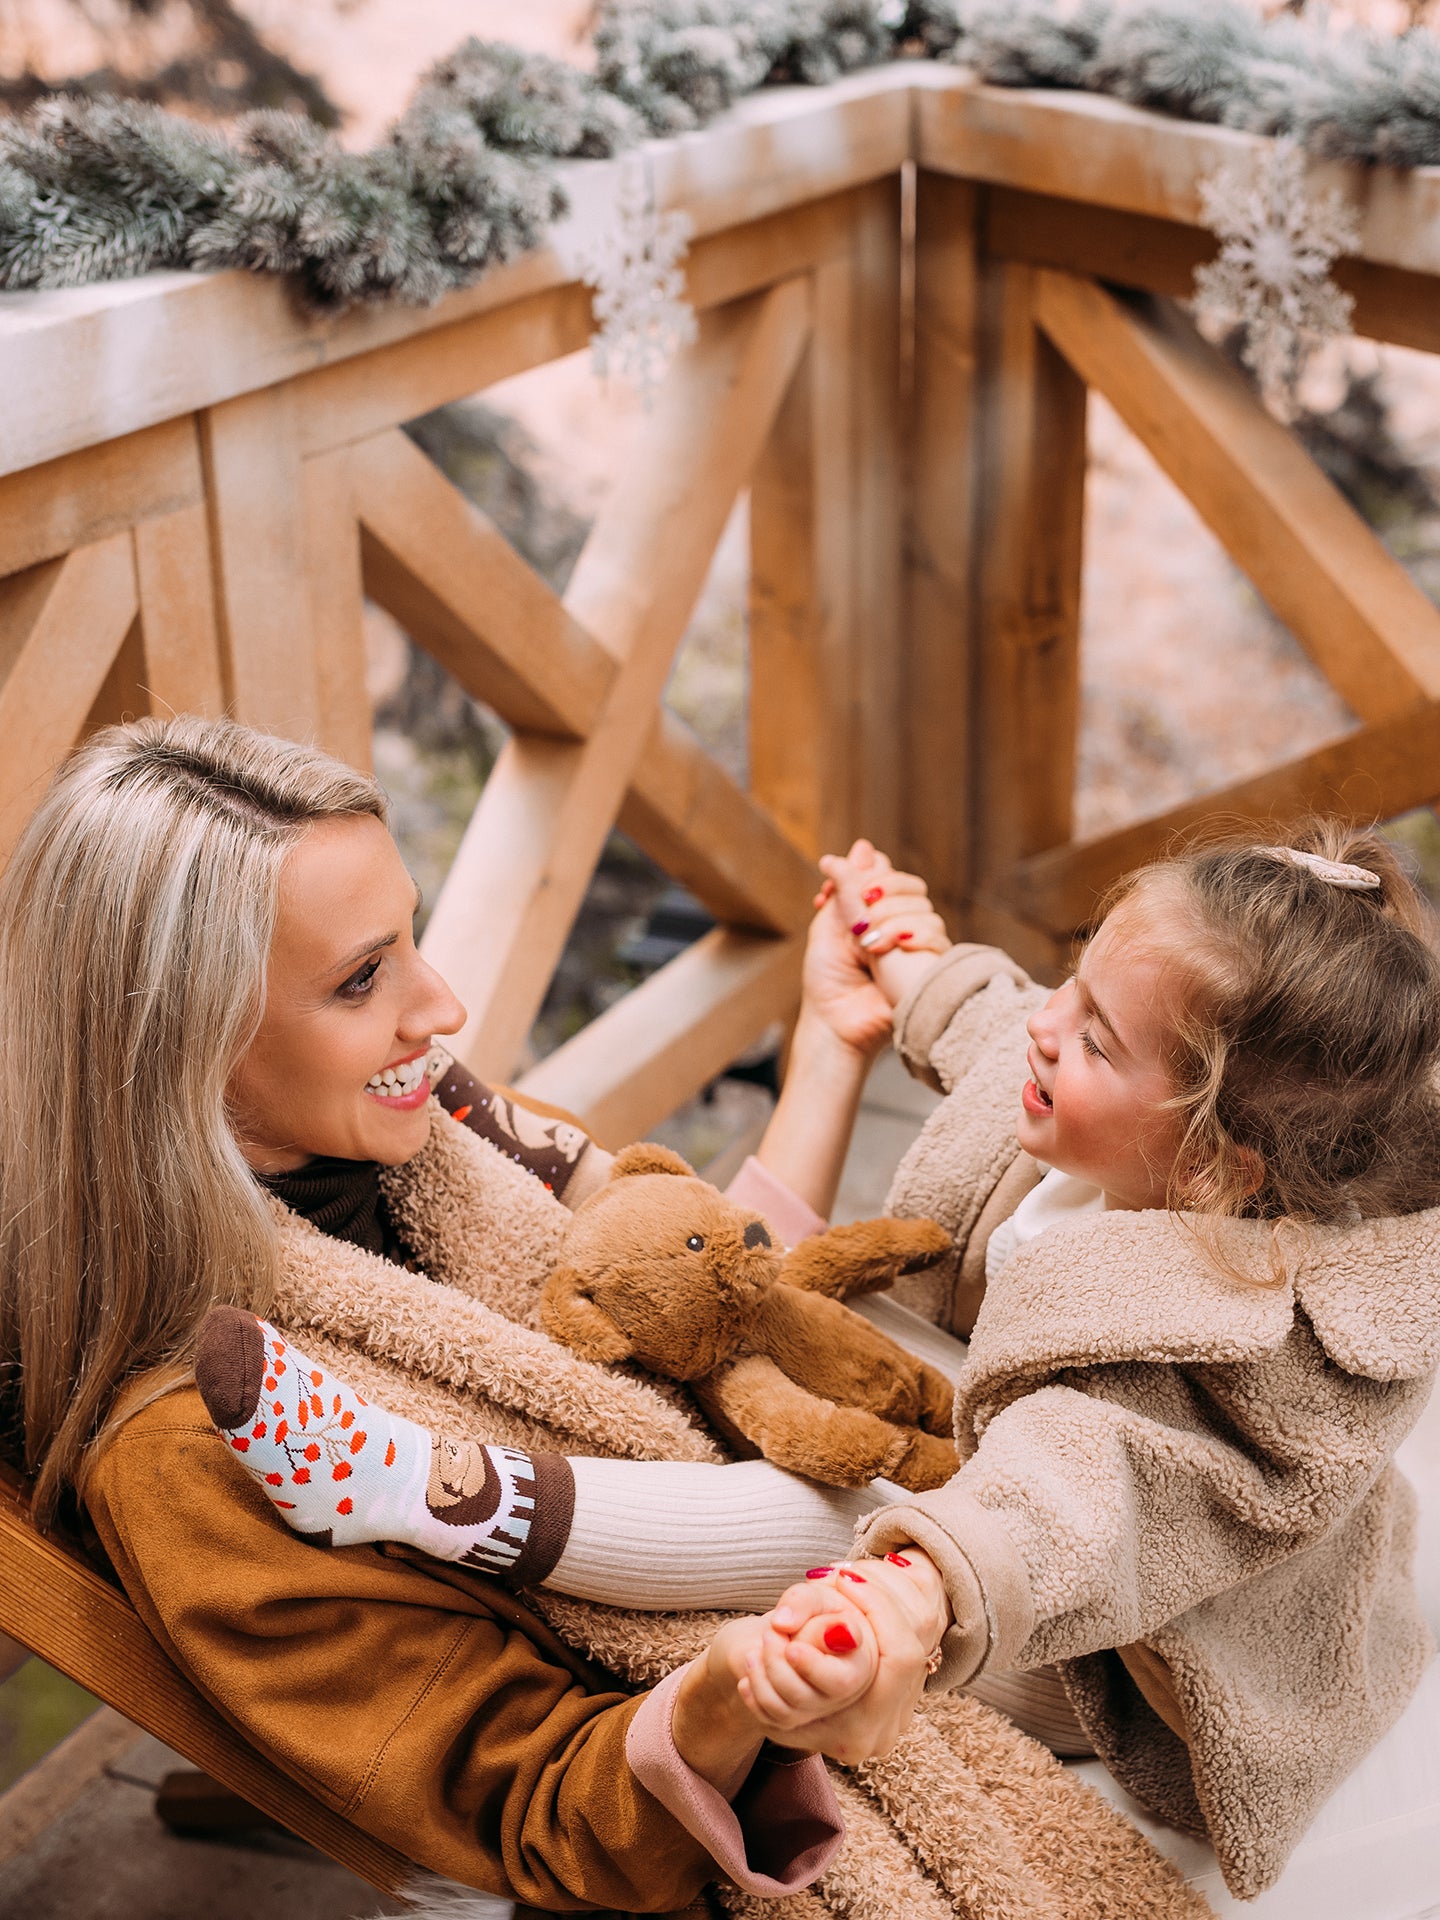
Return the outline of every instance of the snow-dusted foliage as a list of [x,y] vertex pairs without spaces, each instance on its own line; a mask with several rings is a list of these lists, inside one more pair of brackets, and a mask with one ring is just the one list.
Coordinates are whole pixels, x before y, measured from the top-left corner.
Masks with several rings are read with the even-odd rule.
[[968,63],[994,84],[1092,89],[1174,114],[1292,138],[1311,153],[1403,167],[1440,161],[1440,40],[1422,29],[1394,38],[1355,29],[1342,34],[1287,13],[1266,22],[1238,0],[813,0],[601,0],[594,75],[513,47],[471,40],[423,77],[408,111],[375,149],[352,155],[310,122],[271,112],[247,116],[225,135],[135,102],[70,98],[46,102],[0,123],[0,288],[53,287],[136,274],[156,266],[235,266],[294,275],[307,298],[320,306],[389,299],[427,301],[532,245],[563,206],[551,163],[560,158],[611,155],[641,136],[696,128],[755,88],[774,81],[819,84],[896,55]]

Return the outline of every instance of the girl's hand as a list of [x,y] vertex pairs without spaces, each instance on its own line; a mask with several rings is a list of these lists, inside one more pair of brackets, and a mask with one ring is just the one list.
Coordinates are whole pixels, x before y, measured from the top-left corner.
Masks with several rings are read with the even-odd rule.
[[890,1039],[892,1006],[871,975],[846,926],[828,897],[817,896],[820,905],[810,925],[802,974],[803,1012],[842,1046],[867,1061]]
[[870,963],[891,952],[944,954],[951,944],[943,922],[930,903],[926,883],[918,876],[897,871],[885,855],[864,839],[855,842],[846,856],[824,855],[818,864],[827,877],[821,898],[828,898],[858,949]]

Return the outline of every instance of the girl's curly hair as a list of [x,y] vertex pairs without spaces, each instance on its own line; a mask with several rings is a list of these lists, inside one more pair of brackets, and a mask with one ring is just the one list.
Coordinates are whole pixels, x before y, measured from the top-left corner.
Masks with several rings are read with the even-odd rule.
[[1379,888],[1346,890],[1253,840],[1196,846],[1125,880],[1109,907],[1153,908],[1180,916],[1182,992],[1168,1052],[1182,1139],[1170,1181],[1170,1205],[1200,1214],[1325,1224],[1410,1212],[1440,1203],[1440,962],[1430,915],[1391,845],[1375,830],[1317,816],[1287,830],[1287,846],[1374,871]]

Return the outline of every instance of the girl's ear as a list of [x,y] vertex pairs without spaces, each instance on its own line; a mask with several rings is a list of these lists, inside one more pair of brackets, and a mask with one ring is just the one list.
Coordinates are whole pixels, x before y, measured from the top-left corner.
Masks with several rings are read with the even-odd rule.
[[677,1153],[661,1145],[643,1142],[626,1147],[616,1155],[610,1170],[610,1179],[640,1174],[670,1174],[688,1177],[695,1177],[693,1168]]
[[1243,1190],[1247,1197],[1257,1192],[1265,1182],[1265,1166],[1262,1156],[1254,1149],[1242,1146],[1235,1148],[1236,1161],[1245,1182]]

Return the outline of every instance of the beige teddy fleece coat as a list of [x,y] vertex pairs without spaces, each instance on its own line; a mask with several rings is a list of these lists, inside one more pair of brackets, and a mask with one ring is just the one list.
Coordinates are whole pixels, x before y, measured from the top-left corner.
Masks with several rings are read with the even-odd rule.
[[[1249,1899],[1273,1882],[1322,1802],[1398,1717],[1433,1650],[1412,1583],[1413,1496],[1391,1459],[1427,1401],[1440,1351],[1440,1209],[1294,1237],[1281,1283],[1245,1284],[1220,1272],[1194,1229],[1162,1212],[1089,1214],[1018,1248],[984,1291],[956,1401],[962,1469],[949,1486],[881,1512],[865,1534],[872,1551],[906,1535],[933,1552],[962,1594],[978,1579],[987,1600],[991,1666],[1027,1669],[1053,1662],[1098,1753],[1124,1785],[1170,1822],[1209,1834],[1231,1892]],[[910,1282],[909,1302],[948,1325],[967,1314],[989,1234],[1039,1177],[1013,1135],[1025,1065],[1025,1018],[1043,995],[997,950],[957,947],[897,1010],[896,1044],[912,1071],[946,1093],[896,1175],[889,1210],[938,1218],[955,1233],[957,1251],[946,1272]],[[1262,1222],[1229,1222],[1220,1242],[1227,1264],[1268,1277],[1273,1231]],[[1177,1738],[1136,1687],[1149,1649],[1167,1668],[1186,1737]]]

